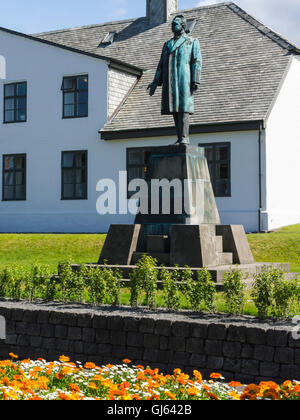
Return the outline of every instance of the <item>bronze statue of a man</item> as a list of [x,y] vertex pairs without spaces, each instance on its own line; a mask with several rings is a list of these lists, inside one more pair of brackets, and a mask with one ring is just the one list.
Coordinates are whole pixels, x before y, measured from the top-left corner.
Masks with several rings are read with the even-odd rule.
[[177,131],[178,140],[176,144],[189,144],[189,122],[190,114],[194,114],[194,93],[198,88],[201,80],[202,58],[200,44],[198,40],[187,35],[187,21],[183,15],[177,15],[172,22],[172,30],[175,36],[165,43],[163,49],[154,80],[148,87],[150,96],[154,96],[157,86],[162,86],[162,115],[173,115]]

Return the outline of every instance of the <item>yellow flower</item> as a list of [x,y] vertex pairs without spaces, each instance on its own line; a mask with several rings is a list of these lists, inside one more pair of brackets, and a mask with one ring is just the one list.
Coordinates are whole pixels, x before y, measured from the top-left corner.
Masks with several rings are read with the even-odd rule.
[[61,362],[65,362],[66,363],[70,361],[70,358],[66,356],[62,355],[62,357],[61,355],[59,359],[60,361]]

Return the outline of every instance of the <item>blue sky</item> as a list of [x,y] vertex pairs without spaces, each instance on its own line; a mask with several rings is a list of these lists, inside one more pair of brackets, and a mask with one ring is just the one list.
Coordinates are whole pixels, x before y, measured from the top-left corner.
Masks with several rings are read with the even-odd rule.
[[[2,0],[0,12],[0,26],[5,27],[26,33],[36,33],[61,28],[65,28],[100,23],[108,21],[125,19],[134,17],[145,16],[146,0],[43,0]],[[296,44],[300,45],[300,0],[235,0],[235,3],[254,16]],[[223,0],[179,0],[179,9],[191,8],[201,5],[219,3]]]

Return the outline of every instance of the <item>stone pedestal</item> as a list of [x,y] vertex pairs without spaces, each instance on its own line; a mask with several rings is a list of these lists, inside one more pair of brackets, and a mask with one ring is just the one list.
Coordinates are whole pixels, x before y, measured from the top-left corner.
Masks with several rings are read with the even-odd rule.
[[178,265],[180,267],[189,266],[195,268],[224,266],[233,264],[250,264],[254,262],[243,226],[221,226],[220,219],[210,179],[209,171],[203,148],[186,145],[173,145],[153,148],[149,162],[147,175],[148,189],[148,196],[143,198],[148,205],[148,214],[137,214],[134,225],[112,225],[109,232],[99,260],[99,264],[107,263],[113,265],[135,265],[143,255],[147,254],[157,259],[159,265],[170,267]]

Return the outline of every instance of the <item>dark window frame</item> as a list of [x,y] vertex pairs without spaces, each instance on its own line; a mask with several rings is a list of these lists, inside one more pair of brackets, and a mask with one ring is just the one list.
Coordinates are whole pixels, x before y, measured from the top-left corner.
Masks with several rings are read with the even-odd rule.
[[[64,76],[63,79],[61,89],[63,98],[62,111],[62,119],[67,119],[88,118],[89,112],[89,78],[88,74],[82,74],[84,75]],[[74,115],[72,116],[66,116],[65,113],[65,106],[69,104],[65,104],[65,95],[68,93],[75,93],[76,100],[75,101],[73,105],[74,105]],[[87,110],[86,115],[78,115],[78,111],[77,108],[79,104],[78,99],[78,93],[80,92],[87,92],[87,100],[86,104]],[[64,88],[64,84],[66,79],[75,79],[76,81],[76,86],[73,90]],[[80,78],[87,78],[87,89],[78,89],[77,84],[77,79],[79,79]]]
[[[22,81],[20,82],[15,82],[4,84],[3,85],[3,124],[27,123],[27,81]],[[23,120],[18,120],[17,117],[17,111],[16,100],[20,98],[25,98],[25,119]],[[7,99],[12,99],[14,102],[14,106],[13,110],[14,114],[14,120],[12,121],[6,121],[5,114],[7,110],[6,111],[5,103]],[[24,84],[25,86],[25,94],[23,95],[17,95],[17,86]],[[12,96],[6,96],[6,87],[10,87],[8,86],[14,86],[14,95]]]
[[[203,148],[208,147],[212,147],[213,149],[213,159],[211,162],[207,162],[212,164],[213,168],[213,173],[209,175],[211,176],[211,181],[213,188],[215,196],[216,197],[220,198],[225,197],[230,197],[232,196],[231,185],[231,142],[216,142],[212,143],[203,143],[198,145],[198,146]],[[229,190],[227,194],[217,194],[216,191],[216,166],[217,164],[226,163],[224,162],[228,163],[228,190]],[[216,157],[216,148],[219,146],[224,146],[228,147],[228,160],[217,160]]]
[[[88,150],[69,150],[65,151],[62,151],[61,154],[61,200],[64,201],[81,201],[88,200]],[[76,174],[76,170],[85,170],[86,180],[85,185],[84,196],[85,197],[78,197],[80,198],[75,197],[75,187],[77,183],[75,182],[73,182],[73,193],[74,193],[73,197],[65,197],[64,194],[64,169],[72,169]],[[78,153],[85,153],[86,157],[86,162],[85,166],[73,166],[72,168],[68,167],[64,167],[63,163],[65,154],[69,154],[71,153],[75,154]],[[78,183],[79,184],[83,184],[85,183]],[[72,162],[75,162],[75,158],[74,161]]]
[[[6,202],[21,201],[26,201],[27,199],[27,155],[24,153],[20,154],[11,154],[3,155],[2,160],[2,201]],[[15,174],[17,172],[23,172],[24,180],[24,198],[16,198],[9,199],[5,198],[5,174],[7,173],[11,173],[11,172]],[[24,158],[24,166],[22,170],[13,168],[13,169],[6,170],[5,167],[5,159],[10,157],[20,157]],[[13,184],[14,190],[14,196],[16,196],[16,183]]]
[[[129,169],[132,168],[144,168],[144,169],[148,167],[148,165],[146,162],[142,162],[139,164],[130,164],[129,161],[129,156],[130,152],[136,151],[143,153],[152,152],[153,148],[154,147],[148,146],[150,147],[141,147],[127,148],[126,151],[126,161],[127,181],[127,188],[128,186],[130,181],[129,176]],[[129,199],[136,193],[134,192],[129,192],[128,190],[127,194],[127,198]]]

